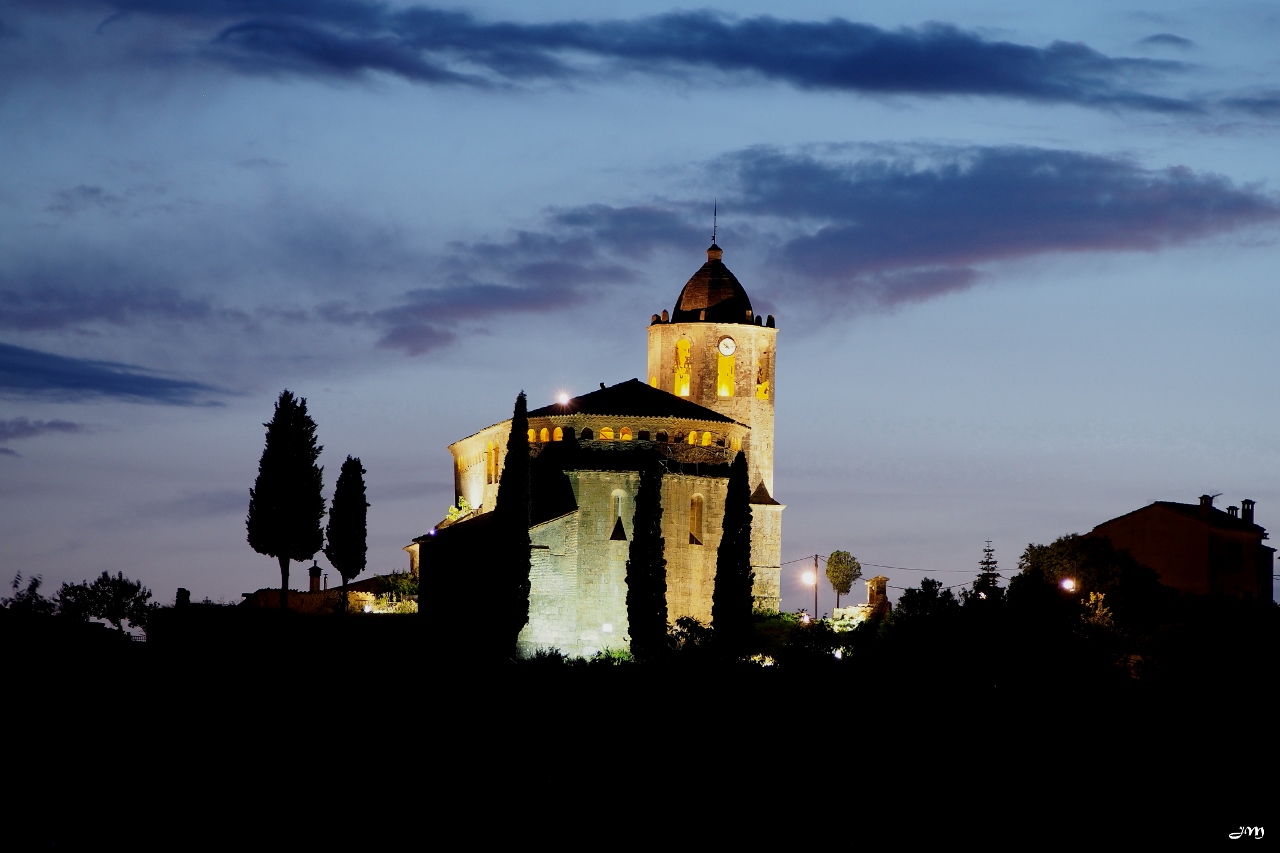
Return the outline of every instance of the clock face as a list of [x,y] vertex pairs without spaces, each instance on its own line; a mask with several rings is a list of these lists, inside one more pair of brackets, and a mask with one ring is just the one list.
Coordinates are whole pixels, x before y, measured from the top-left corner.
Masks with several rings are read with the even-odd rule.
[[719,341],[719,349],[720,353],[726,356],[733,355],[736,350],[736,343],[732,338],[726,336]]

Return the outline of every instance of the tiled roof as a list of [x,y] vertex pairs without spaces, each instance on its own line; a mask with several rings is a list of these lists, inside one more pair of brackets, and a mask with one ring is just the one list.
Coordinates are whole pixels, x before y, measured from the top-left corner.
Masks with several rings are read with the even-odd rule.
[[1143,512],[1155,507],[1160,507],[1194,519],[1201,522],[1220,529],[1259,533],[1265,534],[1265,527],[1245,521],[1217,508],[1210,507],[1207,514],[1203,516],[1200,505],[1165,501],[1156,501],[1151,504],[1138,510],[1101,523],[1096,527],[1102,527],[1110,523],[1137,513]]
[[721,250],[713,243],[708,250],[708,260],[688,281],[677,300],[671,322],[753,323],[752,306],[745,290],[733,274],[721,261]]
[[727,423],[736,423],[730,417],[634,379],[572,398],[565,404],[556,403],[533,410],[528,413],[529,418],[564,416],[578,414],[647,417],[668,417],[691,420]]

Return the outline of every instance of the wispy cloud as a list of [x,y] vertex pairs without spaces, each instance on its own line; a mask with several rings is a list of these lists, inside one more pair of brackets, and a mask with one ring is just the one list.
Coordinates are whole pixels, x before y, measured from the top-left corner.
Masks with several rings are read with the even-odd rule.
[[1194,47],[1195,43],[1191,40],[1169,33],[1159,33],[1146,37],[1138,43],[1142,45],[1165,47],[1171,47],[1184,50]]
[[162,377],[135,366],[103,361],[77,359],[0,343],[0,397],[75,400],[104,398],[175,405],[213,404],[210,398],[230,392],[206,384]]
[[984,96],[1105,108],[1174,112],[1198,112],[1195,102],[1144,92],[1143,82],[1177,75],[1188,66],[1165,60],[1109,56],[1081,43],[1057,41],[1043,47],[996,40],[942,22],[892,30],[847,20],[805,21],[763,16],[741,18],[710,11],[680,11],[626,20],[565,20],[539,24],[483,19],[469,13],[419,5],[395,5],[367,0],[278,0],[201,2],[177,0],[66,0],[39,5],[44,15],[100,9],[106,18],[99,32],[128,32],[145,19],[172,27],[146,26],[151,63],[177,65],[202,60],[254,75],[294,75],[330,79],[355,79],[377,73],[431,85],[490,87],[553,81],[588,81],[637,73],[668,76],[752,85],[767,81],[808,89],[884,95]]
[[[30,420],[24,417],[5,420],[0,419],[0,442],[32,438],[51,433],[73,434],[84,432],[86,427],[82,424],[61,420]],[[12,456],[16,457],[20,455],[10,448],[0,446],[0,455]]]

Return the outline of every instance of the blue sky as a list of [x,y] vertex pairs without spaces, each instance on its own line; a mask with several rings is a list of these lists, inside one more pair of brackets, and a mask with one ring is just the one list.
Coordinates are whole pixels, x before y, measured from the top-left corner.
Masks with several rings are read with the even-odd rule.
[[[0,567],[57,583],[121,569],[169,600],[177,586],[225,600],[273,582],[276,567],[245,544],[244,514],[273,400],[284,387],[306,397],[318,423],[329,487],[347,453],[369,469],[371,571],[403,567],[401,547],[439,518],[452,498],[447,443],[506,416],[519,389],[536,405],[643,374],[646,318],[667,307],[702,260],[715,198],[726,262],[780,328],[776,489],[785,511],[784,560],[843,547],[869,563],[919,568],[960,583],[974,571],[986,538],[1008,571],[1027,544],[1079,531],[1150,502],[1222,492],[1219,506],[1254,497],[1262,525],[1280,524],[1278,415],[1266,368],[1275,362],[1280,178],[1275,154],[1280,118],[1280,11],[1265,3],[1131,7],[1079,2],[1064,10],[1001,3],[749,4],[691,10],[647,3],[479,3],[465,10],[404,2],[17,1],[0,8]],[[784,605],[802,607],[808,594],[786,575]],[[893,571],[893,585],[916,583],[921,573]]]

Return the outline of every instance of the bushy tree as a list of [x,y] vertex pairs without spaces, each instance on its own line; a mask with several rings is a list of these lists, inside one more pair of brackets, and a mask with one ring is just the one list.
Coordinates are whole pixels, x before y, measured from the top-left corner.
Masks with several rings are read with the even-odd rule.
[[42,581],[40,574],[29,577],[25,589],[22,584],[22,573],[18,572],[10,585],[14,596],[0,599],[0,607],[13,613],[31,616],[52,616],[56,609],[55,602],[42,596],[39,591]]
[[114,578],[105,570],[98,578],[78,584],[64,584],[55,597],[59,614],[78,619],[100,618],[114,626],[121,633],[125,633],[123,623],[127,621],[132,626],[145,629],[153,606],[150,602],[152,594],[141,582],[128,579],[119,571]]
[[847,551],[837,550],[828,554],[826,569],[826,575],[837,595],[836,606],[839,607],[840,596],[850,594],[853,583],[862,577],[861,563]]
[[751,542],[752,522],[748,470],[745,453],[739,452],[731,463],[724,506],[723,530],[717,554],[716,571],[713,590],[712,622],[718,645],[732,653],[740,651],[751,631],[754,574],[751,565]]
[[632,653],[639,660],[653,659],[666,645],[667,624],[665,543],[661,528],[662,512],[661,492],[663,472],[657,458],[647,460],[641,469],[633,523],[633,532],[626,569],[628,623]]
[[499,613],[499,634],[503,654],[514,656],[519,633],[528,621],[530,579],[530,466],[526,394],[522,390],[516,400],[494,511],[496,540],[494,544],[495,561],[496,601]]
[[323,469],[316,463],[323,448],[316,441],[316,424],[307,413],[306,398],[297,398],[285,389],[278,398],[272,420],[264,426],[268,429],[255,485],[250,491],[250,505],[246,521],[249,545],[257,552],[278,559],[281,575],[280,608],[288,608],[289,562],[310,560],[321,549],[324,538],[320,523],[326,511],[323,496]]
[[1105,594],[1108,607],[1114,611],[1117,621],[1123,623],[1131,620],[1146,621],[1177,595],[1162,585],[1154,571],[1138,563],[1128,551],[1117,549],[1109,538],[1073,534],[1061,537],[1049,545],[1029,545],[1019,560],[1019,573],[1011,579],[1008,593],[1011,600],[1030,601],[1043,595],[1037,589],[1059,587],[1066,578],[1075,582],[1071,597],[1081,600],[1091,592]]
[[943,589],[941,581],[923,578],[919,588],[906,588],[892,610],[891,620],[895,628],[912,627],[928,624],[934,626],[939,626],[948,621],[958,612],[960,604],[950,589]]
[[341,577],[344,614],[348,607],[348,583],[365,569],[367,552],[367,510],[366,491],[363,477],[367,472],[362,466],[359,458],[348,456],[342,466],[336,484],[326,529],[326,542],[324,553]]

